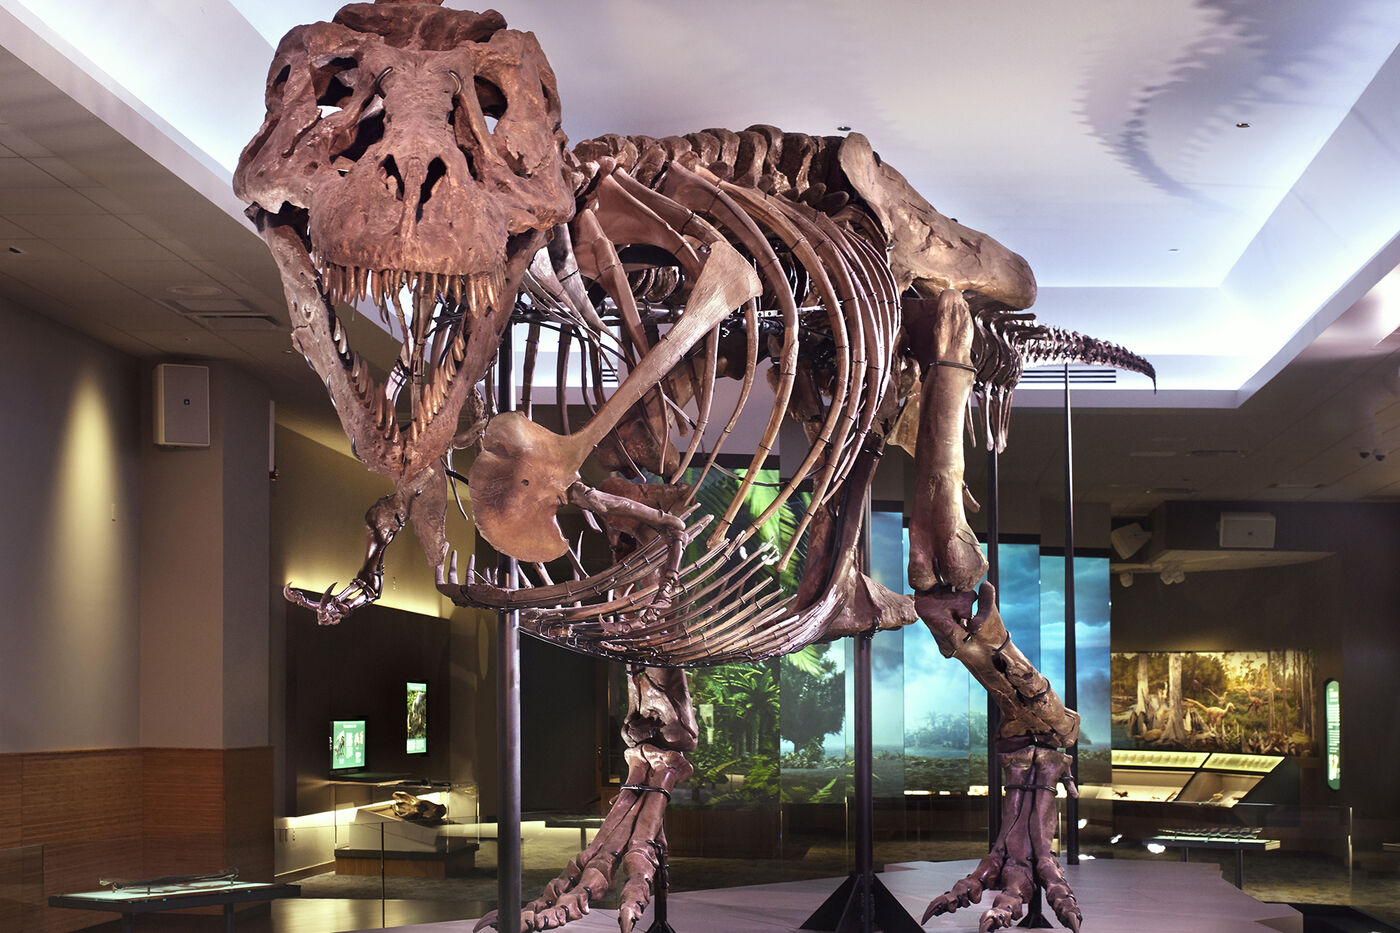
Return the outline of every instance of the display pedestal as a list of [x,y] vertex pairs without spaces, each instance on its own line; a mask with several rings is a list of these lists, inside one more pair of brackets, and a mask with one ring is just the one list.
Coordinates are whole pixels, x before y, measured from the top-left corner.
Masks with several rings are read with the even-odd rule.
[[922,929],[875,874],[852,873],[847,879],[803,924],[801,929],[830,931],[838,933],[864,933],[869,930],[877,929],[889,933],[922,933]]

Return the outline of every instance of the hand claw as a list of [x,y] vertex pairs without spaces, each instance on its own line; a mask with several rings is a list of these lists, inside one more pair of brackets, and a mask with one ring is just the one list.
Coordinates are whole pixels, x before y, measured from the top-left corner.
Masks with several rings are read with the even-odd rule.
[[496,910],[492,910],[479,919],[473,928],[473,933],[477,933],[487,927],[495,928],[497,923],[498,913]]

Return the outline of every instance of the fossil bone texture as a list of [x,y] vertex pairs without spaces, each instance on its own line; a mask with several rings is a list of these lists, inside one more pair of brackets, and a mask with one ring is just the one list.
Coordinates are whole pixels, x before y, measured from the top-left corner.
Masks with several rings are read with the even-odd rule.
[[[525,630],[578,651],[628,664],[631,708],[623,729],[630,776],[595,840],[523,912],[526,929],[552,928],[580,916],[623,869],[621,929],[629,931],[649,901],[669,791],[692,772],[684,754],[697,746],[684,668],[776,656],[819,641],[922,621],[999,703],[1008,792],[1003,834],[976,872],[930,905],[930,914],[963,907],[1000,888],[981,930],[1012,924],[1038,884],[1065,925],[1077,929],[1081,916],[1050,847],[1055,795],[1079,721],[1006,635],[964,507],[963,433],[1004,445],[1012,392],[1024,363],[1074,359],[1152,373],[1148,363],[1115,345],[1038,325],[1028,311],[1036,286],[1027,263],[993,239],[939,214],[859,136],[814,137],[761,126],[656,139],[610,135],[565,149],[555,77],[532,34],[508,29],[500,14],[462,12],[411,0],[348,4],[329,22],[295,28],[281,41],[268,75],[266,121],[240,158],[234,185],[279,265],[292,317],[292,342],[323,380],[358,457],[395,487],[367,511],[366,558],[348,586],[318,594],[287,586],[286,595],[330,625],[381,595],[384,548],[410,522],[444,592],[462,604],[521,611]],[[882,450],[892,442],[913,453],[916,484],[911,510],[910,598],[882,588],[863,573],[857,554],[863,502]],[[447,467],[454,449],[474,456],[467,478],[475,527],[492,546],[522,562],[526,584],[515,588],[458,563],[445,538],[445,513],[459,475]],[[402,350],[387,371],[371,366],[350,345],[340,318],[348,305],[376,312],[402,337]],[[520,411],[492,410],[493,360],[512,319],[526,335]],[[745,521],[739,514],[787,419],[796,422],[797,469],[767,493],[764,513]],[[754,535],[800,489],[806,503],[796,533],[775,545]],[[706,512],[697,502],[703,481],[738,465],[738,490],[726,506]],[[536,367],[546,335],[557,347],[553,399],[536,403]],[[802,580],[793,593],[779,588],[768,568],[791,561],[805,544]]]

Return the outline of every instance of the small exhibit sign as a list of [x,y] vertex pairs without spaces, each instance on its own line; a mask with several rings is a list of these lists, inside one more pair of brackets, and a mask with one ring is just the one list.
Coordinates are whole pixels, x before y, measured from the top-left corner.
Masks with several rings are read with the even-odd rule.
[[1327,786],[1333,790],[1339,790],[1341,783],[1341,771],[1340,748],[1341,743],[1340,692],[1339,681],[1330,678],[1325,684],[1325,730],[1326,776]]
[[365,720],[337,720],[332,722],[331,735],[331,770],[340,770],[364,768],[366,759],[365,753],[366,725]]
[[406,749],[407,754],[421,754],[427,752],[427,727],[426,723],[427,701],[427,684],[420,682],[407,682],[406,689],[407,734]]

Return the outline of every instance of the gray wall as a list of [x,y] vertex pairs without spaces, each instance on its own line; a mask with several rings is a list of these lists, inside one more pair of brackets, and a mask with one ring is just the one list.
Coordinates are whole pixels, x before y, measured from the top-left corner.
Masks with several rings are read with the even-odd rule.
[[0,475],[3,479],[4,534],[0,534],[0,593],[4,593],[0,624],[0,752],[136,745],[139,737],[138,478],[139,445],[138,368],[133,360],[34,314],[0,302],[0,439]]
[[34,313],[0,303],[0,390],[6,400],[0,420],[7,534],[0,543],[0,587],[6,606],[0,617],[0,753],[145,746],[231,748],[265,745],[268,741],[267,668],[267,389],[232,366],[211,366],[211,448],[162,451],[150,443],[150,367]]

